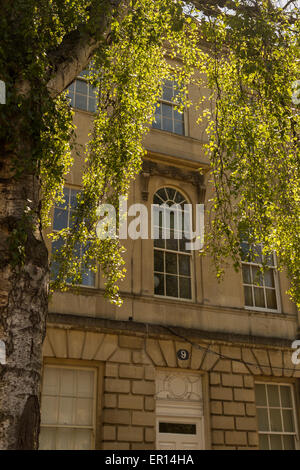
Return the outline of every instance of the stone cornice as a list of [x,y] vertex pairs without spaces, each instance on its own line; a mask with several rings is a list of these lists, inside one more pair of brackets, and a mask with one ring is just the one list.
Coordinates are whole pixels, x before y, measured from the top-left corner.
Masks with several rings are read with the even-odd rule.
[[138,336],[160,338],[170,338],[176,335],[188,338],[189,340],[196,341],[206,340],[212,342],[219,342],[240,344],[247,345],[260,345],[290,349],[291,347],[291,339],[256,336],[244,335],[233,333],[212,332],[194,329],[185,328],[181,327],[167,326],[131,321],[122,321],[76,315],[53,313],[48,314],[48,325],[59,326],[63,328],[78,329],[83,329],[89,331],[101,331],[102,333],[121,334],[126,334],[133,333]]
[[163,176],[175,180],[180,181],[184,181],[193,185],[197,187],[197,202],[202,204],[205,202],[205,198],[206,188],[204,182],[204,176],[200,173],[200,169],[195,168],[193,170],[171,165],[161,163],[150,160],[144,160],[143,165],[142,171],[140,175],[142,184],[142,199],[147,202],[149,194],[148,188],[150,177],[157,176]]

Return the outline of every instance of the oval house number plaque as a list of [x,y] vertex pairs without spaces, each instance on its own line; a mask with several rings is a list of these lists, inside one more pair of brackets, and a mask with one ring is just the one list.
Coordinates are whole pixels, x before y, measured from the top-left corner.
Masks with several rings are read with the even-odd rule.
[[180,349],[177,351],[177,355],[178,359],[183,360],[188,360],[189,358],[189,352],[185,349]]

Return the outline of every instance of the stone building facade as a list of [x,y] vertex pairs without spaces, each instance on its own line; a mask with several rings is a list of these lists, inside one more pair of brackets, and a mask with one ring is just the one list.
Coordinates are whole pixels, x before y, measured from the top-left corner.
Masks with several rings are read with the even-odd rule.
[[[169,449],[224,449],[299,448],[300,366],[292,363],[292,343],[299,333],[300,314],[287,296],[288,280],[284,273],[276,271],[275,262],[271,263],[269,278],[265,278],[260,286],[254,280],[255,263],[245,263],[244,277],[228,266],[223,282],[218,284],[209,259],[197,253],[186,253],[179,248],[157,247],[152,239],[124,240],[127,275],[121,286],[123,306],[119,308],[111,305],[103,297],[104,282],[100,275],[86,277],[85,283],[75,291],[54,294],[50,302],[47,334],[44,346],[44,369],[41,399],[42,403],[41,448],[134,450]],[[205,129],[196,124],[196,110],[190,109],[181,116],[175,115],[170,95],[161,104],[160,118],[145,140],[147,152],[142,172],[132,186],[128,203],[144,203],[150,209],[156,194],[165,187],[174,198],[179,194],[192,204],[204,203],[206,208],[212,192],[209,182],[209,166],[203,150]],[[77,107],[75,90],[73,100],[79,143],[87,142],[92,116],[81,99]],[[80,190],[82,160],[78,157],[67,182],[68,191]],[[56,208],[53,215],[54,225],[60,209]],[[196,95],[204,91],[192,89],[191,93]],[[162,258],[164,264],[157,268]]]

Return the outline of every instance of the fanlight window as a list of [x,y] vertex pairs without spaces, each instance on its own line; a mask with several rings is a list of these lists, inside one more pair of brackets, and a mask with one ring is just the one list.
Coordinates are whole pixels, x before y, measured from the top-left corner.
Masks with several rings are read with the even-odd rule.
[[187,232],[184,228],[189,226],[189,214],[184,211],[184,204],[189,203],[180,192],[168,186],[157,191],[153,198],[154,236],[154,295],[184,299],[192,299],[191,284],[191,252],[185,248],[187,240],[185,236]]

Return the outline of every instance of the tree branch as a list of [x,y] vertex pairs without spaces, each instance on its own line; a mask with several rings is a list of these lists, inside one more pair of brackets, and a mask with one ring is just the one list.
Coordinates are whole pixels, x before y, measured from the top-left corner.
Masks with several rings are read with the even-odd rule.
[[48,56],[50,66],[49,69],[49,79],[47,87],[52,97],[55,97],[68,87],[73,80],[77,77],[79,73],[87,67],[95,51],[100,46],[101,42],[106,44],[111,19],[117,8],[121,6],[122,0],[104,0],[101,2],[98,0],[93,0],[90,10],[90,19],[88,23],[83,24],[66,36],[56,50],[49,51]]

